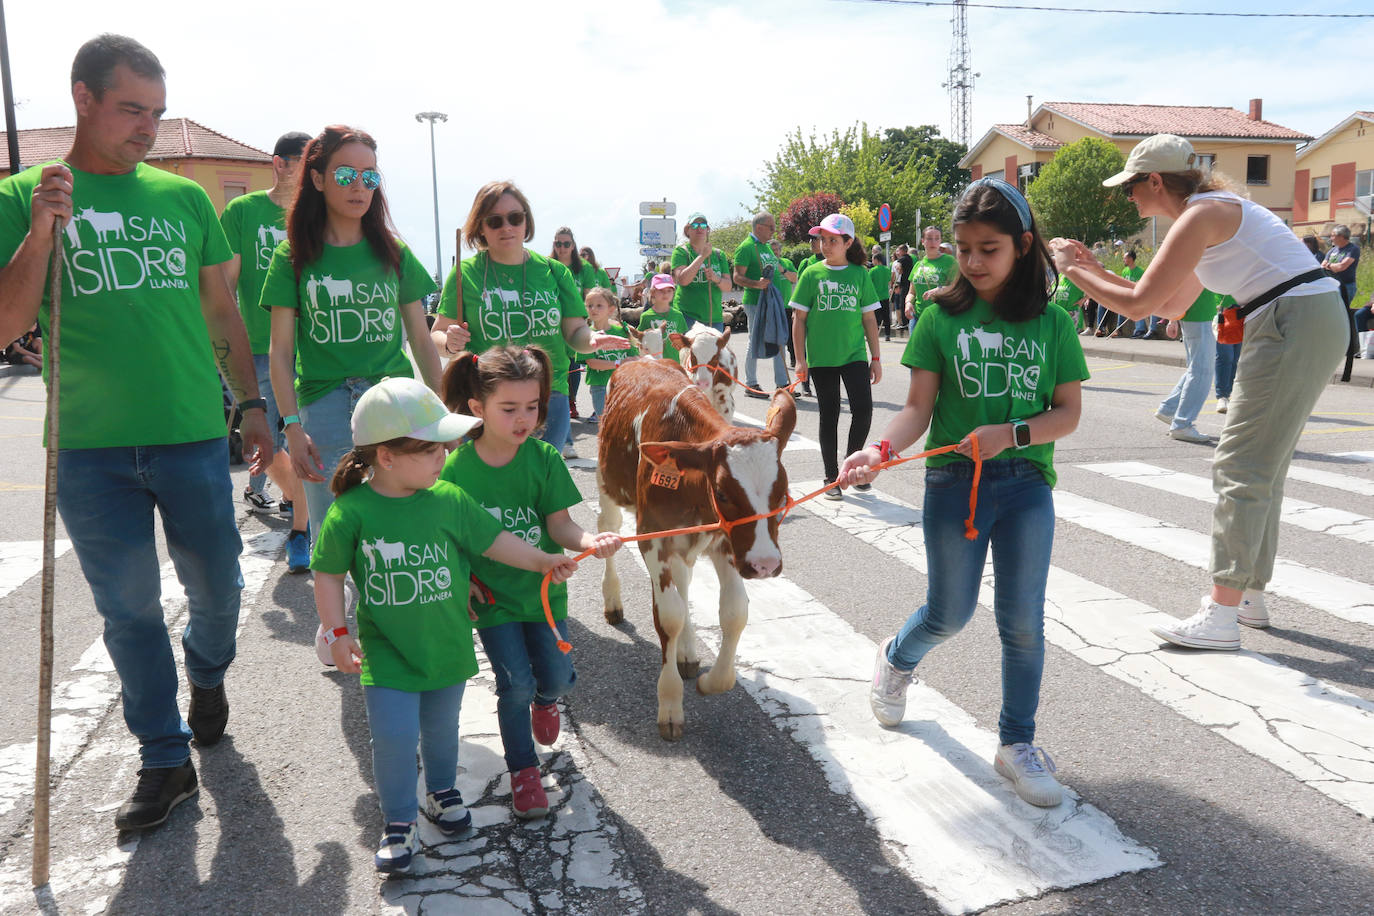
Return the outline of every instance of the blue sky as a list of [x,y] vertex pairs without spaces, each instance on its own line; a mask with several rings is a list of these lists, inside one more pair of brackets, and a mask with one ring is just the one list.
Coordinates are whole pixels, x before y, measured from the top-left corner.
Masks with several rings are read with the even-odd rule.
[[[414,113],[438,109],[451,117],[436,130],[444,264],[478,185],[495,178],[513,178],[531,198],[538,233],[531,247],[547,253],[554,228],[566,224],[609,265],[638,268],[638,201],[665,197],[679,204],[679,218],[698,208],[715,221],[743,214],[754,198],[749,186],[792,128],[824,132],[862,120],[875,128],[929,123],[950,130],[946,75],[951,40],[950,9],[828,0],[527,2],[423,4],[417,2],[308,4],[190,4],[140,13],[102,0],[64,0],[55,37],[51,3],[10,4],[6,14],[21,129],[73,123],[68,84],[71,57],[82,41],[103,30],[127,33],[154,49],[168,70],[169,116],[186,116],[263,149],[282,132],[340,122],[368,129],[379,142],[379,163],[398,228],[426,265],[435,263],[428,125],[416,123]],[[1027,93],[1035,100],[1247,106],[1249,98],[1263,98],[1266,119],[1317,136],[1357,109],[1374,109],[1374,94],[1356,91],[1374,41],[1374,20],[1253,20],[973,9],[968,16],[974,71],[973,140],[995,123],[1025,119]],[[1244,8],[1254,12],[1372,12],[1368,4],[1254,1]],[[1135,9],[1235,9],[1223,0],[1136,0]],[[1057,3],[1079,8],[1123,6],[1118,0]]]

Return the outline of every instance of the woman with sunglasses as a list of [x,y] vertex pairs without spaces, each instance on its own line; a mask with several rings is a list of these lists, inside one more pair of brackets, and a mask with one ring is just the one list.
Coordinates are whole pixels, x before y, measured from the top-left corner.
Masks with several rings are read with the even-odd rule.
[[1273,573],[1285,476],[1300,435],[1347,344],[1349,327],[1337,284],[1313,263],[1311,253],[1284,223],[1268,209],[1234,193],[1220,174],[1199,169],[1191,143],[1180,137],[1162,133],[1137,144],[1123,170],[1103,183],[1121,187],[1143,216],[1165,216],[1175,220],[1146,273],[1134,284],[1105,270],[1081,242],[1056,238],[1051,244],[1057,265],[1079,288],[1110,309],[1133,320],[1157,314],[1174,320],[1185,313],[1204,287],[1244,304],[1221,328],[1222,339],[1243,328],[1239,364],[1225,424],[1213,457],[1213,487],[1218,496],[1211,535],[1211,591],[1202,597],[1200,610],[1183,621],[1150,629],[1169,643],[1192,648],[1232,650],[1240,648],[1239,624],[1260,628],[1270,625],[1262,593]]
[[[576,281],[584,302],[586,294],[597,285],[596,268],[582,257],[569,227],[563,226],[556,231],[550,256],[569,269]],[[581,419],[576,403],[582,377],[585,371],[585,362],[578,359],[578,354],[570,350],[568,374],[568,395],[570,419]],[[568,440],[561,448],[568,458],[575,454],[572,450],[573,439],[570,428]]]
[[674,304],[689,322],[699,322],[720,331],[724,330],[722,307],[722,293],[731,290],[729,262],[722,251],[710,245],[710,226],[704,214],[697,212],[688,217],[685,228],[685,242],[677,246],[671,254],[670,266],[677,288]]
[[[305,486],[311,533],[316,535],[333,498],[327,479],[341,458],[352,448],[351,413],[362,393],[386,376],[414,376],[403,345],[408,338],[425,383],[437,392],[442,364],[428,332],[421,301],[436,284],[407,246],[395,236],[377,167],[375,139],[363,131],[338,125],[327,127],[305,147],[302,157],[302,179],[286,216],[287,240],[276,247],[265,278],[260,304],[271,313],[269,364],[293,469]],[[332,665],[327,646],[319,658]]]
[[594,285],[599,288],[607,289],[615,294],[616,288],[614,283],[605,269],[601,267],[592,249],[587,246],[582,246],[579,250],[582,260],[593,269],[595,277]]
[[542,439],[563,451],[568,441],[570,426],[568,391],[569,348],[578,353],[627,348],[631,344],[626,339],[593,331],[587,321],[583,295],[573,274],[558,258],[546,258],[524,247],[534,236],[534,224],[528,199],[511,181],[493,181],[478,190],[463,228],[465,244],[478,252],[461,263],[461,304],[458,295],[459,271],[455,265],[445,282],[432,334],[434,343],[450,357],[465,349],[477,355],[492,347],[509,344],[538,346],[548,354],[553,368],[552,389]]

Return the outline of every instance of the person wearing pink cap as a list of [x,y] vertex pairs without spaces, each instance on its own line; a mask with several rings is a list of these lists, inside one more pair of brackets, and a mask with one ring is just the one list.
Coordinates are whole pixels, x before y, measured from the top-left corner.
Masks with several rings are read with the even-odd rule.
[[[812,231],[820,236],[824,260],[808,268],[799,279],[792,297],[793,321],[792,331],[799,377],[812,379],[819,409],[819,437],[827,484],[838,478],[838,424],[840,405],[840,384],[843,380],[851,411],[847,455],[859,451],[864,444],[872,422],[872,386],[880,380],[881,372],[876,311],[882,306],[866,267],[866,255],[851,219],[843,214],[830,214]],[[825,491],[827,499],[843,499],[838,488]]]
[[669,273],[658,273],[653,276],[649,285],[650,308],[646,309],[641,315],[637,330],[642,332],[649,330],[661,330],[663,339],[663,358],[678,361],[679,353],[669,339],[669,334],[675,331],[685,334],[688,329],[688,323],[685,317],[673,303],[676,291],[676,284]]

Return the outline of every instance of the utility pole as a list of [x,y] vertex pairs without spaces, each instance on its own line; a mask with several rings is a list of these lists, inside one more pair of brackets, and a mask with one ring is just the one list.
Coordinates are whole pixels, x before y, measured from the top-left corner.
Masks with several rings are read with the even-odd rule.
[[436,121],[447,122],[448,116],[444,113],[433,111],[416,113],[416,122],[429,121],[431,140],[431,155],[436,255],[436,282],[442,284],[444,280],[444,273],[442,263],[439,211],[437,189],[437,165],[435,148],[434,127]]
[[973,81],[982,75],[971,71],[967,21],[967,0],[953,0],[953,39],[949,62],[948,80],[942,86],[949,91],[951,139],[968,147],[971,137],[971,112]]
[[15,109],[10,69],[8,45],[4,16],[3,0],[0,0],[0,80],[3,84],[3,102],[6,130],[10,175],[17,174],[20,167],[19,148],[15,115]]

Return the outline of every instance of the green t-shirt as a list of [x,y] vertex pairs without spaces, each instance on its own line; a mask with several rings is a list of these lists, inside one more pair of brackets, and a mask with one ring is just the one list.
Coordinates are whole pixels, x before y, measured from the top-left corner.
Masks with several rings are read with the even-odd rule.
[[265,310],[278,307],[296,310],[296,392],[300,406],[311,404],[349,378],[364,377],[375,383],[386,377],[413,377],[413,369],[404,348],[401,306],[421,299],[436,288],[433,279],[406,245],[399,241],[401,260],[399,277],[377,257],[367,240],[354,245],[340,247],[325,245],[319,258],[306,267],[297,281],[291,259],[289,241],[276,247],[263,287],[260,306]]
[[649,307],[642,312],[637,330],[644,331],[656,328],[663,330],[663,357],[675,361],[679,361],[679,352],[673,345],[668,335],[673,331],[685,334],[690,326],[683,314],[671,305],[666,312],[660,313]]
[[1125,268],[1121,271],[1120,275],[1134,282],[1138,282],[1143,275],[1144,271],[1143,267],[1138,265],[1134,267]]
[[[103,176],[73,169],[73,217],[59,237],[62,255],[61,386],[59,411],[60,447],[67,449],[175,444],[221,438],[226,434],[221,387],[202,306],[199,279],[200,269],[228,261],[231,255],[213,205],[199,184],[141,162],[130,173]],[[29,231],[33,193],[45,162],[0,182],[0,265],[8,265]],[[44,340],[50,340],[49,299],[46,284],[38,318]],[[46,381],[51,361],[44,360],[43,376]]]
[[[636,348],[632,346],[626,350],[612,350],[596,351],[586,355],[584,359],[592,359],[619,360],[635,356],[639,353]],[[587,385],[592,386],[605,386],[614,370],[610,369],[603,369],[599,370],[587,368]],[[629,337],[623,324],[612,319],[603,333],[623,338]]]
[[[493,347],[510,344],[539,346],[549,355],[553,369],[552,389],[567,395],[569,358],[561,326],[563,318],[587,316],[585,305],[576,281],[567,267],[555,260],[528,251],[524,264],[503,265],[493,261],[485,251],[462,261],[464,319],[472,336],[468,351],[479,354]],[[450,271],[441,296],[438,314],[457,320],[456,267]]]
[[1210,322],[1218,312],[1218,301],[1222,298],[1219,294],[1204,288],[1194,302],[1180,319],[1186,322]]
[[1084,294],[1066,275],[1060,274],[1057,281],[1056,287],[1050,298],[1050,302],[1068,312],[1072,310],[1077,302],[1083,298]]
[[875,294],[881,301],[885,301],[889,298],[892,272],[890,266],[886,264],[876,264],[869,268],[869,275]]
[[[473,442],[466,442],[449,455],[440,478],[458,485],[507,530],[546,553],[560,554],[564,552],[547,531],[548,516],[576,505],[583,500],[557,448],[531,437],[520,446],[515,457],[503,467],[491,467],[481,459]],[[474,558],[472,573],[493,592],[493,605],[472,604],[478,615],[477,629],[512,622],[543,622],[544,618],[540,596],[542,574],[512,567],[481,556]],[[556,621],[567,616],[567,583],[551,584],[549,590],[550,607]]]
[[[954,317],[938,306],[925,310],[911,335],[901,362],[906,366],[934,371],[941,376],[925,450],[955,444],[977,427],[1033,417],[1049,409],[1056,385],[1090,377],[1072,318],[1063,309],[1048,307],[1040,316],[1016,324],[996,317],[988,303],[978,299],[972,308]],[[1054,443],[1045,443],[1001,452],[995,460],[1025,457],[1040,470],[1051,487],[1058,479],[1053,464]],[[926,459],[931,467],[969,459],[951,452]]]
[[599,285],[599,278],[597,269],[592,266],[590,262],[582,259],[580,272],[577,276],[577,283],[580,291],[583,295],[585,302],[585,295],[587,291]]
[[[759,242],[751,233],[740,243],[735,252],[733,260],[736,267],[742,267],[747,278],[751,280],[761,280],[763,268],[771,264],[774,268],[774,285],[779,279],[779,260],[767,243]],[[743,292],[742,304],[758,304],[761,290],[746,288]]]
[[359,588],[358,637],[364,653],[360,683],[414,692],[445,688],[473,676],[478,671],[467,610],[470,568],[478,561],[502,531],[501,525],[462,489],[441,480],[431,488],[400,499],[380,495],[368,484],[357,485],[336,498],[325,516],[313,552],[311,569],[328,574],[351,573]]
[[[706,270],[707,263],[718,276],[725,277],[730,275],[729,263],[723,252],[713,248],[709,258],[705,261],[690,284],[678,284],[672,304],[691,322],[695,321],[710,325],[722,323],[722,296],[719,286],[707,281]],[[672,252],[670,266],[673,271],[686,266],[696,259],[697,254],[688,243],[676,247]]]
[[220,218],[231,252],[241,258],[236,293],[241,314],[248,332],[252,353],[265,355],[269,351],[271,314],[259,307],[264,280],[276,247],[286,240],[285,210],[272,201],[267,191],[258,191],[235,198],[225,208]]
[[806,360],[809,366],[836,367],[868,359],[862,314],[880,307],[867,269],[859,265],[848,264],[841,268],[834,268],[822,262],[810,267],[799,277],[791,303],[793,309],[807,313],[806,328]]
[[802,260],[797,269],[799,280],[801,274],[812,265],[823,261],[822,255],[817,254],[813,254]]
[[1236,305],[1235,299],[1230,295],[1223,295],[1217,294],[1218,296],[1216,303],[1216,314],[1221,314],[1225,309]]
[[782,293],[782,300],[785,306],[790,303],[793,289],[795,284],[785,277],[788,272],[796,273],[795,265],[787,258],[779,257],[779,265],[776,284]]
[[949,254],[942,254],[934,259],[923,257],[914,262],[910,278],[911,294],[914,300],[913,313],[918,317],[931,302],[925,298],[925,293],[931,290],[946,285],[957,269],[957,262],[954,256]]

